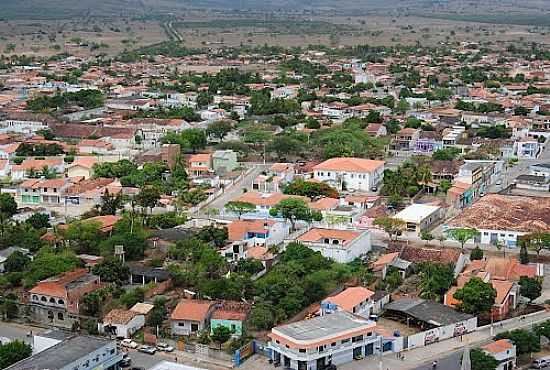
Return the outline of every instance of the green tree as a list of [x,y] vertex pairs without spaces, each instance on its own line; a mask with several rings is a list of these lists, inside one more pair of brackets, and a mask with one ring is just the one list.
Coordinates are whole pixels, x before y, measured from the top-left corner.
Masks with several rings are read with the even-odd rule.
[[161,192],[159,188],[155,186],[147,186],[142,188],[138,195],[136,197],[136,201],[138,205],[144,209],[149,208],[151,212],[158,202],[161,196]]
[[520,289],[520,294],[525,297],[532,301],[540,296],[542,291],[542,284],[539,278],[533,278],[525,276],[521,276],[519,281]]
[[124,205],[124,198],[122,192],[115,194],[110,194],[107,189],[101,197],[101,202],[100,211],[101,215],[116,215],[118,209],[122,209]]
[[5,228],[6,221],[10,219],[17,211],[17,204],[14,199],[12,195],[7,193],[0,193],[0,231],[2,236],[3,236]]
[[484,254],[482,249],[477,246],[471,251],[470,256],[470,260],[479,260],[483,259]]
[[419,287],[421,291],[420,296],[425,299],[438,300],[442,300],[443,296],[453,283],[454,279],[454,266],[451,264],[444,264],[432,262],[420,264],[420,282]]
[[230,212],[237,214],[239,220],[241,219],[242,215],[248,213],[253,212],[256,210],[256,206],[253,204],[249,202],[237,201],[230,201],[225,205],[225,209]]
[[296,222],[300,220],[308,222],[315,221],[320,221],[322,218],[321,213],[310,209],[307,204],[303,199],[295,198],[288,198],[281,201],[270,209],[269,213],[273,218],[279,216],[290,222],[292,231],[295,231]]
[[6,272],[20,272],[24,271],[29,264],[31,260],[27,255],[18,250],[7,257],[4,263],[4,267]]
[[119,259],[115,257],[108,257],[93,267],[92,270],[93,273],[100,276],[102,281],[107,282],[113,282],[118,285],[122,285],[126,281],[128,280],[129,274],[129,268]]
[[232,334],[232,333],[231,329],[223,325],[219,325],[212,329],[211,338],[214,342],[218,343],[221,349],[223,343],[227,342],[230,338]]
[[[198,150],[205,148],[207,144],[207,140],[205,131],[201,129],[195,128],[184,130],[181,134],[181,138],[184,144],[186,143],[189,148],[191,148],[194,153]],[[187,145],[182,145],[185,146]]]
[[452,183],[448,180],[444,179],[445,180],[441,180],[439,184],[439,188],[442,192],[446,194],[451,187],[452,187]]
[[311,199],[321,197],[338,198],[339,194],[337,190],[333,188],[329,185],[322,182],[318,182],[308,181],[301,179],[296,179],[284,187],[283,192],[284,194],[288,194],[308,197]]
[[521,265],[522,264],[528,264],[529,262],[529,257],[527,248],[525,245],[521,245],[520,248],[520,252],[519,257]]
[[43,229],[47,228],[51,226],[49,220],[49,215],[48,215],[44,213],[34,213],[33,215],[28,218],[28,219],[24,221],[35,229]]
[[398,234],[404,230],[406,226],[406,222],[400,219],[395,218],[387,216],[382,216],[384,217],[379,217],[375,219],[373,224],[382,228],[389,236],[391,241],[393,237],[397,238]]
[[259,330],[269,330],[274,327],[277,323],[277,318],[272,308],[269,304],[263,303],[255,305],[251,312],[250,317],[250,322],[252,326]]
[[437,160],[450,161],[456,159],[460,154],[460,149],[454,148],[455,147],[450,147],[448,148],[440,149],[436,151],[432,154],[432,158],[433,160]]
[[480,233],[478,230],[471,228],[457,228],[453,229],[446,230],[447,237],[459,243],[460,243],[462,251],[464,251],[464,245],[469,241],[478,237]]
[[154,302],[154,307],[147,319],[147,325],[151,327],[161,327],[167,315],[166,302],[166,298],[162,297],[157,297]]
[[32,354],[32,350],[31,346],[22,341],[17,340],[4,344],[0,344],[0,369],[5,369],[13,364],[31,356]]
[[483,282],[480,278],[474,277],[469,280],[462,288],[457,290],[454,294],[453,297],[461,302],[456,306],[460,311],[474,315],[478,315],[489,312],[495,303],[496,291],[491,284]]
[[500,363],[492,356],[479,349],[475,348],[470,351],[471,370],[495,370]]
[[206,135],[214,137],[220,140],[220,142],[223,141],[224,137],[228,134],[233,130],[233,126],[231,122],[226,120],[222,120],[211,123],[207,128],[206,131]]
[[516,347],[518,355],[522,355],[540,351],[540,340],[539,336],[532,332],[522,329],[516,329],[516,330],[504,332],[496,335],[495,340],[504,339],[510,339]]
[[426,230],[422,230],[420,234],[420,238],[428,243],[426,244],[429,245],[430,241],[434,239],[434,237],[432,233]]
[[98,254],[99,252],[98,246],[103,237],[100,231],[101,226],[100,222],[84,220],[82,221],[78,221],[72,222],[64,232],[63,237],[72,248],[75,251],[79,254],[85,253],[86,254]]

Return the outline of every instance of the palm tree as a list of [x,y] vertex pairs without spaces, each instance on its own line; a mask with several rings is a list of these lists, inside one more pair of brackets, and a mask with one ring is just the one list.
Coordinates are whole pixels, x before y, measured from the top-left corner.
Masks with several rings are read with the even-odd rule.
[[432,180],[432,175],[431,168],[427,165],[422,165],[418,170],[417,177],[419,182],[421,183],[424,190],[427,186]]

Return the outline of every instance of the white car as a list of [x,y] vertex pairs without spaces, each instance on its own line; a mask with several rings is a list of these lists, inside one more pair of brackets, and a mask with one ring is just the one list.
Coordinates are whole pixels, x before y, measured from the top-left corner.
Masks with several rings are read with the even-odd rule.
[[165,343],[158,343],[156,346],[156,348],[160,351],[169,352],[173,352],[175,348]]
[[121,346],[129,348],[136,349],[138,346],[138,344],[132,340],[130,339],[125,339],[121,341]]

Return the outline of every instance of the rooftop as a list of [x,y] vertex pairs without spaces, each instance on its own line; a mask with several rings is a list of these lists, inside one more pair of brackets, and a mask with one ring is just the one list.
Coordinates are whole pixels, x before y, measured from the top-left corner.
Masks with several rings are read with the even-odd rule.
[[494,230],[502,230],[522,232],[543,231],[550,231],[550,198],[542,197],[514,196],[512,195],[488,194],[466,209],[460,214],[449,221],[447,225],[451,227],[467,227],[479,229]]
[[174,320],[202,321],[206,319],[208,313],[215,302],[211,301],[195,300],[186,299],[182,299],[178,304],[174,310],[171,315],[171,319]]
[[346,311],[351,312],[355,306],[356,306],[370,298],[376,293],[366,288],[362,287],[349,287],[340,293],[334,296],[326,298],[325,301],[335,304]]
[[17,363],[7,368],[10,370],[33,370],[56,369],[62,369],[78,360],[84,356],[98,350],[111,343],[113,344],[113,349],[115,349],[114,341],[104,338],[80,335],[72,337]]
[[384,161],[364,159],[362,158],[332,158],[317,165],[312,169],[316,171],[319,170],[346,171],[349,172],[370,172],[374,171],[379,168],[384,166],[385,162]]
[[400,219],[406,222],[416,223],[420,223],[422,220],[436,212],[441,208],[437,206],[428,205],[424,204],[412,204],[404,209],[394,216],[394,218]]
[[323,243],[325,239],[341,240],[341,244],[347,244],[361,235],[361,232],[349,230],[326,229],[322,228],[313,228],[296,238],[300,241],[304,242],[319,243]]
[[374,328],[376,324],[372,321],[358,317],[345,311],[338,311],[331,314],[276,327],[272,329],[273,334],[278,334],[295,341],[307,341],[311,340],[320,341],[327,337],[332,337],[340,335],[345,332],[366,328]]
[[403,298],[392,302],[385,306],[386,310],[396,311],[414,318],[420,321],[428,323],[437,327],[444,326],[467,320],[473,318],[474,316],[456,311],[449,307],[439,303],[418,299]]

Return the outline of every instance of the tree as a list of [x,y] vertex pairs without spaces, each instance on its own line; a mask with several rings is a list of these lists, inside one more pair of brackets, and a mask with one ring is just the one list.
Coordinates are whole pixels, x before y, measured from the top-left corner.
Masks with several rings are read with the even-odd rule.
[[515,344],[518,355],[527,354],[540,351],[540,338],[535,333],[522,329],[516,329],[516,330],[504,332],[496,335],[495,338],[496,340],[503,339],[509,339]]
[[503,256],[505,259],[506,255],[506,247],[504,243],[499,239],[498,238],[494,240],[492,244],[494,245],[496,249],[500,251],[501,249],[503,252]]
[[500,363],[492,356],[479,349],[475,348],[470,351],[471,370],[495,370]]
[[273,218],[279,216],[290,222],[292,231],[295,231],[295,225],[298,220],[309,222],[314,221],[319,221],[322,219],[322,215],[317,211],[311,210],[303,199],[295,198],[288,198],[281,201],[270,209],[269,213]]
[[101,204],[100,211],[101,215],[116,215],[117,210],[123,208],[124,199],[122,192],[115,194],[110,194],[107,189],[101,197]]
[[49,215],[48,215],[44,213],[34,213],[33,215],[28,218],[28,219],[24,221],[35,229],[43,229],[47,228],[51,226],[49,220]]
[[451,264],[444,264],[432,262],[429,262],[420,264],[420,282],[419,287],[421,291],[420,296],[425,299],[440,300],[448,289],[450,288],[454,280],[454,266]]
[[486,283],[479,278],[473,277],[460,289],[459,289],[454,293],[453,297],[461,302],[456,306],[460,311],[471,314],[476,315],[489,312],[495,303],[496,291],[490,283]]
[[521,276],[519,281],[520,289],[520,294],[525,297],[532,301],[540,296],[542,291],[542,284],[539,278],[533,278],[525,276]]
[[484,254],[482,249],[477,246],[471,251],[470,256],[470,260],[479,260],[483,259]]
[[98,248],[100,241],[104,238],[100,231],[101,226],[100,222],[84,220],[82,221],[78,221],[72,222],[64,232],[63,237],[68,243],[77,253],[96,254],[99,252]]
[[264,266],[260,260],[249,258],[245,258],[247,259],[241,259],[239,260],[235,269],[238,272],[245,272],[251,274],[249,275],[254,275],[258,273],[259,272],[264,270]]
[[192,206],[195,206],[202,202],[208,198],[208,196],[202,188],[196,188],[189,191],[183,193],[179,196],[184,204]]
[[18,250],[9,255],[4,263],[4,267],[6,272],[20,272],[24,271],[26,267],[27,267],[31,260],[27,255]]
[[274,327],[277,323],[277,318],[273,310],[271,305],[265,303],[261,303],[254,306],[251,312],[250,317],[250,322],[252,326],[259,330],[269,330]]
[[15,363],[31,356],[32,354],[32,350],[31,346],[22,341],[16,340],[2,345],[0,345],[0,369],[4,369],[10,366]]
[[184,130],[181,134],[181,138],[184,144],[186,143],[192,150],[194,154],[197,150],[205,148],[207,144],[207,140],[206,135],[204,130],[197,128],[189,128],[191,129]]
[[160,189],[155,186],[147,186],[142,188],[138,195],[136,196],[136,200],[138,205],[145,209],[148,208],[152,211],[152,210],[157,204],[160,199],[161,195]]
[[222,344],[226,342],[230,339],[232,332],[229,328],[223,325],[220,325],[213,328],[212,331],[211,337],[215,342],[219,343],[221,349]]
[[480,234],[478,230],[471,228],[457,228],[455,229],[451,229],[446,231],[448,238],[460,243],[462,251],[464,251],[464,245],[470,240],[474,239]]
[[102,281],[107,282],[113,282],[119,285],[121,285],[128,280],[129,274],[129,268],[119,259],[115,257],[108,257],[93,267],[92,270],[93,273],[100,276]]
[[230,201],[225,205],[225,209],[230,212],[236,213],[238,215],[238,219],[240,220],[243,214],[249,213],[252,212],[256,210],[256,206],[253,204],[249,202],[239,201]]
[[207,136],[212,136],[220,140],[220,142],[224,140],[223,139],[226,135],[232,131],[233,127],[232,123],[229,121],[225,120],[221,120],[212,123],[207,127],[206,132]]
[[400,219],[395,218],[387,216],[382,216],[384,217],[379,217],[374,220],[374,225],[379,226],[389,235],[391,241],[394,235],[396,240],[398,234],[404,230],[406,226],[406,222]]
[[420,237],[421,239],[426,241],[427,243],[428,246],[430,242],[430,241],[434,239],[434,238],[433,234],[426,230],[422,230],[420,234]]
[[210,226],[205,226],[200,229],[196,234],[197,238],[207,243],[212,243],[216,248],[220,248],[224,246],[228,238],[228,231],[226,227],[217,227],[213,225],[208,225]]
[[432,154],[432,159],[434,160],[451,161],[457,158],[460,153],[460,149],[454,148],[455,147],[450,147],[448,148],[440,149],[436,151]]
[[452,186],[452,184],[449,180],[445,179],[443,180],[441,180],[439,184],[439,188],[442,192],[446,194],[448,191]]
[[17,211],[17,204],[14,199],[12,195],[7,193],[1,193],[0,196],[0,235],[4,236],[3,235],[6,221],[10,219]]
[[306,181],[301,179],[297,179],[284,186],[283,193],[288,194],[302,196],[306,196],[312,199],[319,197],[338,198],[339,194],[337,190],[333,188],[329,185],[325,183],[321,182]]
[[541,231],[537,231],[523,236],[522,237],[527,243],[527,248],[536,252],[538,257],[540,257],[540,252],[545,249],[550,249],[550,233]]
[[166,298],[162,297],[157,297],[154,302],[154,307],[147,319],[147,325],[151,327],[158,327],[162,326],[167,314],[166,303]]
[[528,264],[529,262],[529,258],[528,249],[529,241],[523,237],[519,237],[520,252],[519,257],[521,265],[522,264]]

